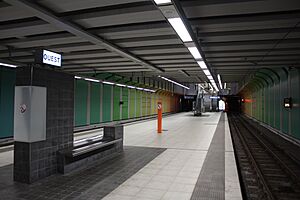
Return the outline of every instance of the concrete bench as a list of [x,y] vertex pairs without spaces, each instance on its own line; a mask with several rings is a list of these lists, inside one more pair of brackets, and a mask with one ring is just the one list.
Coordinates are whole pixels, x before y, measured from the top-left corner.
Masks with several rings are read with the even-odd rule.
[[71,172],[77,170],[85,168],[99,162],[103,162],[117,155],[123,151],[123,125],[114,125],[112,126],[108,126],[104,127],[104,132],[103,137],[95,137],[84,139],[74,143],[74,147],[71,149],[63,149],[58,152],[58,172],[63,174]]

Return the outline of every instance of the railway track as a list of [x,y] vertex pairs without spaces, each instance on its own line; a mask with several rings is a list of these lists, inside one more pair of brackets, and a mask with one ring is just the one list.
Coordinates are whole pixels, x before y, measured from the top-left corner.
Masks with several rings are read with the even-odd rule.
[[290,157],[281,149],[274,145],[268,140],[264,136],[256,127],[249,123],[240,115],[234,114],[230,114],[228,119],[231,131],[240,174],[243,191],[244,199],[259,200],[300,200],[300,165]]

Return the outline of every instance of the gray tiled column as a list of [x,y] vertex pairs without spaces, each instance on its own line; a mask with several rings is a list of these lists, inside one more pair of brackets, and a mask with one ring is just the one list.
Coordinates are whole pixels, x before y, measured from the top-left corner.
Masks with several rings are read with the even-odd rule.
[[30,183],[48,176],[57,172],[57,151],[63,148],[69,148],[73,146],[73,132],[74,110],[74,80],[73,76],[65,73],[53,70],[53,69],[24,67],[15,69],[17,73],[16,82],[16,86],[27,86],[29,85],[46,87],[47,89],[46,137],[45,141],[29,143],[21,142],[15,142],[14,153],[14,180],[20,182]]

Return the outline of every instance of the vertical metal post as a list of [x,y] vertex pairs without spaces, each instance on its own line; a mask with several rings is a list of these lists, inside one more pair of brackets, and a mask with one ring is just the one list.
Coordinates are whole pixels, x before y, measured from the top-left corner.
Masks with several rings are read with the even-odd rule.
[[157,118],[158,120],[158,124],[157,133],[162,133],[162,102],[160,99],[157,104],[157,108],[158,118]]

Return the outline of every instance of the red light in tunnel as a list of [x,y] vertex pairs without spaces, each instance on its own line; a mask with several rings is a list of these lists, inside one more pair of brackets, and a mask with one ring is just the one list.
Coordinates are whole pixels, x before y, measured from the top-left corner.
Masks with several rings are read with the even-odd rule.
[[244,102],[247,103],[252,103],[254,101],[251,99],[245,99]]

